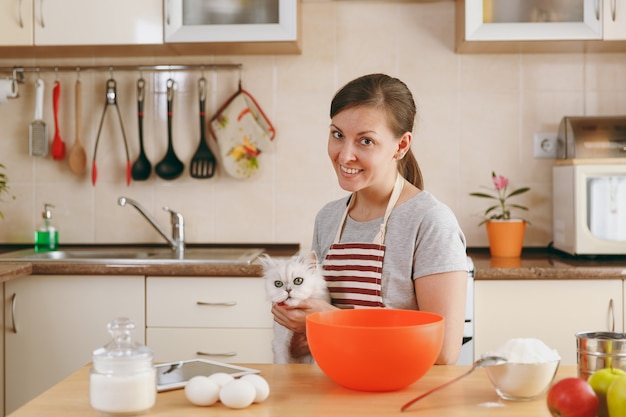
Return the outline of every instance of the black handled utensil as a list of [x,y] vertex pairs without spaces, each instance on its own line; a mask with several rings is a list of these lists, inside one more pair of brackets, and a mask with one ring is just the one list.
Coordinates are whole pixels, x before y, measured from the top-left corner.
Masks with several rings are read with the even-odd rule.
[[203,76],[198,82],[199,93],[200,129],[200,142],[196,151],[191,161],[190,168],[190,175],[194,178],[210,178],[215,174],[216,158],[207,144],[205,131],[206,127],[205,121],[206,89],[206,80]]
[[138,124],[139,144],[140,150],[139,155],[135,162],[133,163],[131,173],[134,180],[147,180],[151,174],[152,166],[146,155],[144,150],[143,133],[143,109],[145,94],[145,80],[141,77],[137,82],[137,94]]
[[173,180],[180,176],[184,170],[184,165],[176,155],[173,147],[172,128],[173,106],[174,86],[174,82],[172,79],[168,79],[166,84],[167,88],[167,110],[168,132],[168,149],[163,159],[156,165],[155,170],[156,174],[160,177],[167,180]]

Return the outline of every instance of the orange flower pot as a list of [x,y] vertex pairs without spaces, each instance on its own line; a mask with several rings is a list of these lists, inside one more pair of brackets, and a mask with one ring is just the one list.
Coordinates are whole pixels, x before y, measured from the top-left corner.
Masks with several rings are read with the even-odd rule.
[[489,242],[491,257],[513,258],[521,256],[523,242],[526,226],[526,221],[519,219],[513,220],[492,220],[485,223]]

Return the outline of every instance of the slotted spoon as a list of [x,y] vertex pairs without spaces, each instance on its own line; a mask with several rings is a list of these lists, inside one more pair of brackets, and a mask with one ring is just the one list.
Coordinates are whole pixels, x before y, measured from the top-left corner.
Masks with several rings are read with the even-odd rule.
[[206,88],[206,80],[203,76],[198,82],[200,100],[199,104],[200,112],[200,143],[191,161],[190,168],[190,175],[194,178],[210,178],[215,174],[216,160],[215,156],[209,147],[206,142],[205,127],[205,118]]

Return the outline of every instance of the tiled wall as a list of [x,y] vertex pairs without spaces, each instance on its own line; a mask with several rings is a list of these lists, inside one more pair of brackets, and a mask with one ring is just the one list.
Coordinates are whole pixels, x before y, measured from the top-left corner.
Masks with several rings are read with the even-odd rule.
[[[526,217],[532,222],[524,242],[528,246],[546,246],[552,237],[551,161],[532,158],[532,132],[555,131],[563,115],[626,114],[626,53],[499,54],[459,55],[454,53],[454,2],[308,1],[303,2],[303,51],[302,55],[177,57],[169,59],[9,60],[0,60],[0,66],[27,65],[90,65],[176,63],[243,63],[243,85],[255,96],[277,129],[274,146],[261,156],[262,174],[252,180],[242,181],[229,178],[221,171],[211,180],[192,179],[187,172],[174,182],[154,177],[125,186],[123,145],[113,114],[108,114],[98,152],[99,179],[93,188],[88,174],[81,178],[71,173],[66,163],[28,156],[28,126],[34,115],[34,74],[30,74],[25,85],[20,85],[20,98],[0,105],[0,162],[7,166],[13,200],[0,202],[5,221],[0,220],[0,242],[30,243],[44,202],[52,203],[62,243],[161,242],[161,238],[132,207],[118,207],[117,197],[123,195],[138,199],[168,230],[170,218],[160,208],[166,205],[185,214],[188,242],[297,242],[309,248],[314,216],[323,203],[342,195],[326,155],[329,102],[334,92],[348,80],[369,72],[384,72],[402,78],[414,92],[420,112],[414,149],[425,176],[426,188],[455,210],[471,246],[486,246],[485,229],[476,227],[487,202],[467,196],[489,182],[492,169],[510,178],[513,187],[530,186],[532,190],[517,201],[532,209]],[[179,83],[174,105],[174,142],[177,155],[188,165],[199,140],[196,84],[199,72],[143,74],[148,82],[144,127],[147,152],[154,166],[164,155],[166,147],[165,81],[170,76]],[[90,165],[96,134],[105,101],[105,83],[109,73],[81,73],[83,89],[83,133]],[[122,71],[113,75],[118,82],[118,96],[133,161],[138,152],[135,84],[140,74]],[[57,75],[62,84],[60,120],[61,135],[69,148],[74,142],[74,72]],[[207,113],[211,114],[237,88],[237,71],[206,72],[210,89]],[[47,85],[44,116],[52,139],[54,128],[51,94],[55,73],[41,74]]]

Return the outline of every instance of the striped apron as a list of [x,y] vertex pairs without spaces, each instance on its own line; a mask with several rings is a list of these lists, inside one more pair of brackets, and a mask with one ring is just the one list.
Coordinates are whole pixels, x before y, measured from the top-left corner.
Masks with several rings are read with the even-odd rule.
[[332,304],[340,308],[385,307],[382,296],[382,270],[385,251],[384,238],[387,221],[400,196],[404,183],[404,179],[399,173],[397,178],[378,233],[372,243],[339,243],[348,213],[354,200],[352,197],[342,217],[334,242],[330,247],[322,265]]

